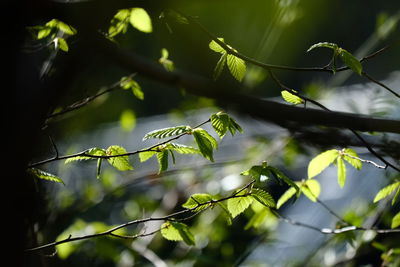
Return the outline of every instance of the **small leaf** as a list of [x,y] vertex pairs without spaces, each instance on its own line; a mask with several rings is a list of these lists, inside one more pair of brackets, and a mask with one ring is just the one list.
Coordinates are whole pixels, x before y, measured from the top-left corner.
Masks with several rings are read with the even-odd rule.
[[217,205],[223,210],[223,214],[224,214],[227,221],[228,226],[229,225],[232,225],[232,222],[233,218],[227,207],[227,205],[226,205],[222,202],[217,202]]
[[231,54],[228,54],[227,57],[227,64],[232,76],[240,82],[242,81],[246,73],[246,65],[244,60],[235,56]]
[[193,136],[196,143],[198,147],[200,152],[204,157],[213,162],[214,161],[213,156],[213,152],[214,146],[210,140],[208,139],[204,133],[205,131],[201,129],[198,128],[193,131]]
[[[100,156],[104,156],[106,155],[106,151],[103,149],[95,147],[96,148],[91,148],[86,150],[86,151],[83,153],[87,155]],[[95,157],[83,156],[75,156],[77,157],[72,157],[65,160],[65,164],[77,161],[85,160],[89,160],[96,159]]]
[[212,126],[221,139],[223,138],[228,130],[228,128],[230,124],[230,119],[229,115],[223,112],[219,112],[215,114],[212,114],[210,118]]
[[362,65],[359,60],[350,53],[347,51],[343,49],[339,49],[339,51],[338,53],[343,62],[351,69],[356,73],[359,75],[363,74],[362,73]]
[[342,157],[338,156],[336,162],[337,162],[337,166],[338,170],[337,169],[338,183],[341,188],[343,188],[344,187],[346,179],[346,167],[344,162],[342,158]]
[[227,207],[233,218],[234,218],[245,211],[253,201],[255,199],[250,195],[242,196],[246,193],[242,192],[235,197],[228,199],[227,203]]
[[295,105],[299,104],[303,104],[304,102],[305,101],[301,98],[297,96],[286,90],[282,90],[284,91],[281,91],[281,95],[284,100],[289,103],[295,104]]
[[307,179],[309,180],[305,181],[303,185],[301,186],[301,190],[304,195],[311,200],[311,201],[316,202],[318,197],[319,197],[321,189],[320,190],[320,185],[318,181],[314,179]]
[[140,162],[144,162],[151,158],[153,156],[158,152],[154,151],[147,151],[145,152],[140,152],[139,155]]
[[65,185],[63,181],[60,177],[57,176],[41,170],[39,169],[34,168],[30,168],[26,171],[37,178],[44,180],[61,183],[64,185]]
[[114,16],[111,21],[111,24],[108,30],[108,37],[112,38],[113,37],[114,37],[120,33],[125,33],[127,30],[129,17],[131,13],[130,10],[126,9],[122,9],[117,12]]
[[[182,204],[182,207],[188,209],[192,209],[196,208],[195,211],[197,212],[208,208],[208,207],[212,204],[207,202],[209,202],[213,200],[212,196],[208,194],[192,194],[184,204]],[[205,203],[209,203],[207,204],[203,204]]]
[[328,48],[335,50],[339,49],[338,48],[338,45],[334,43],[325,42],[322,42],[315,44],[310,47],[307,51],[308,52],[309,52],[314,49],[317,48],[323,47]]
[[394,216],[392,220],[391,227],[392,229],[395,228],[399,227],[400,225],[400,212],[398,213]]
[[[358,158],[358,154],[352,149],[347,148],[343,150],[344,156],[343,154],[343,159],[345,160],[355,168],[355,169],[360,170],[361,170],[362,166],[362,161],[358,159],[355,159]],[[355,158],[353,158],[353,157],[357,157]],[[353,156],[351,157],[349,156]]]
[[392,200],[392,205],[394,205],[394,204],[397,200],[400,194],[400,188],[399,186],[395,194],[395,195]]
[[65,33],[66,34],[71,35],[75,35],[77,32],[77,30],[73,27],[72,26],[65,23],[61,21],[57,20],[56,27],[59,30]]
[[375,203],[379,201],[384,198],[388,197],[390,195],[396,190],[399,188],[400,188],[400,182],[396,182],[386,186],[379,191],[375,197],[373,201]]
[[[261,226],[265,221],[268,216],[271,216],[271,213],[269,209],[264,206],[263,205],[261,210],[259,210],[255,211],[253,215],[245,226],[244,229],[247,230],[251,228],[252,227],[257,228]],[[255,203],[260,203],[258,202],[254,202],[251,207],[255,206]]]
[[43,39],[50,35],[51,31],[52,33],[52,28],[50,27],[40,27],[42,28],[38,31],[37,38],[38,40]]
[[152,31],[152,24],[151,19],[147,12],[142,8],[133,8],[131,9],[130,18],[130,22],[132,26],[140,31],[147,33],[151,33]]
[[122,155],[127,153],[127,151],[123,147],[115,145],[108,147],[106,151],[107,156],[115,156],[117,157],[112,157],[107,159],[110,164],[115,168],[118,170],[122,171],[133,170],[133,168],[129,161],[129,157],[127,155],[125,156],[116,156],[118,155]]
[[168,169],[168,150],[166,149],[160,152],[157,152],[156,157],[157,155],[157,160],[159,164],[159,174],[164,171]]
[[129,109],[126,109],[121,113],[119,121],[121,126],[122,130],[126,132],[130,132],[135,128],[136,124],[136,116],[133,110]]
[[[225,49],[216,42],[213,39],[209,44],[209,48],[214,51],[218,53],[226,53]],[[224,42],[224,38],[219,38],[217,39],[221,41],[222,42]]]
[[192,131],[191,127],[187,126],[177,126],[175,127],[171,127],[160,129],[155,130],[148,133],[143,137],[143,141],[152,138],[163,138],[180,135],[186,133],[188,133]]
[[169,53],[167,49],[163,48],[162,47],[161,54],[162,55],[160,59],[159,58],[159,63],[163,65],[163,66],[166,70],[171,72],[175,69],[173,61],[172,62],[169,58],[168,60]]
[[296,194],[296,188],[292,187],[290,187],[286,192],[282,194],[280,198],[279,198],[276,206],[277,208],[278,209],[292,197]]
[[193,235],[190,231],[187,225],[179,222],[174,222],[170,221],[165,223],[161,226],[161,233],[164,238],[168,240],[175,241],[183,241],[188,245],[195,245],[195,240]]
[[233,137],[236,132],[237,131],[241,133],[243,133],[244,132],[240,125],[231,117],[230,118],[230,123],[228,127],[229,131]]
[[214,69],[213,78],[215,82],[218,79],[222,72],[227,61],[227,52],[223,53],[222,54]]
[[261,189],[257,188],[253,188],[251,192],[251,196],[255,199],[262,204],[267,207],[275,207],[276,205],[274,200],[272,196],[267,192]]
[[335,161],[339,154],[339,153],[336,149],[332,149],[321,153],[315,157],[311,160],[308,166],[308,177],[309,179],[319,174],[325,169],[332,163]]
[[200,151],[197,149],[193,147],[180,144],[172,143],[168,143],[166,146],[167,149],[172,150],[178,153],[183,154],[200,154]]
[[122,77],[120,83],[121,88],[122,88],[126,90],[131,89],[133,94],[139,99],[142,100],[144,99],[144,94],[142,90],[140,85],[134,80],[130,77]]
[[58,41],[58,45],[61,50],[65,52],[68,52],[69,50],[68,44],[67,43],[65,39],[60,37],[56,38]]

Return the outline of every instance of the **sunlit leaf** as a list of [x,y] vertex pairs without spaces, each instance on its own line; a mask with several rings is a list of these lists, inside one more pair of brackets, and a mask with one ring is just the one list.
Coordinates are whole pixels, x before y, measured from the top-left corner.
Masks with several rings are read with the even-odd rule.
[[296,194],[296,188],[292,187],[291,187],[286,191],[285,191],[278,200],[276,205],[277,209],[278,209],[292,197]]
[[320,184],[317,180],[313,179],[309,179],[304,182],[305,183],[301,186],[301,190],[304,195],[311,200],[311,201],[316,202],[318,197],[319,197],[321,191]]
[[338,48],[338,45],[334,43],[326,42],[321,42],[316,44],[315,44],[310,47],[307,51],[308,52],[309,52],[314,49],[317,48],[322,48],[320,47],[329,48],[335,50],[339,49]]
[[169,58],[168,60],[169,53],[167,49],[166,48],[162,48],[161,53],[162,56],[161,57],[159,60],[159,63],[163,65],[163,66],[166,70],[171,72],[175,69],[173,61],[172,62]]
[[152,31],[152,24],[151,19],[147,12],[142,8],[133,8],[131,9],[130,18],[130,22],[132,26],[140,31],[147,33],[151,33]]
[[251,196],[255,199],[262,204],[267,207],[274,207],[276,206],[275,201],[271,195],[267,192],[261,189],[257,188],[253,188],[251,192]]
[[315,157],[311,160],[308,166],[308,178],[311,178],[319,174],[325,169],[332,163],[335,161],[339,154],[339,153],[336,149],[332,149],[321,153]]
[[200,154],[200,151],[197,149],[193,147],[180,144],[172,143],[168,143],[166,146],[167,149],[172,150],[178,153],[183,154]]
[[246,73],[246,65],[244,60],[235,56],[231,54],[228,54],[227,57],[227,64],[232,76],[240,82],[242,81]]
[[62,179],[59,177],[53,174],[43,171],[39,169],[34,168],[31,168],[27,169],[28,172],[29,173],[37,178],[44,180],[61,183],[65,185]]
[[151,158],[153,156],[158,152],[154,151],[147,151],[145,152],[140,152],[139,155],[140,162],[144,162]]
[[338,183],[341,188],[343,188],[344,187],[346,179],[346,167],[344,162],[342,158],[342,157],[338,156],[336,160],[338,171],[337,169]]
[[175,127],[171,127],[159,129],[152,131],[148,133],[143,137],[143,141],[152,138],[163,138],[180,135],[186,133],[188,133],[192,131],[192,128],[188,126],[177,126]]
[[245,211],[253,201],[255,199],[250,195],[243,195],[246,193],[242,192],[236,195],[238,197],[235,197],[228,199],[227,203],[227,207],[233,218],[234,218]]
[[400,212],[399,212],[393,217],[391,225],[392,230],[394,228],[396,228],[400,226]]
[[120,146],[114,145],[109,147],[108,147],[106,151],[107,156],[114,156],[116,157],[107,158],[107,161],[114,167],[118,170],[122,171],[133,170],[133,168],[129,161],[129,157],[127,155],[125,156],[116,156],[118,155],[122,155],[127,153],[126,149]]
[[69,48],[67,43],[65,39],[60,37],[56,38],[57,40],[59,49],[60,49],[65,52],[68,52],[69,50]]
[[228,129],[233,137],[236,132],[237,131],[241,133],[243,133],[244,132],[240,125],[231,117],[230,118],[230,122],[228,126]]
[[129,19],[129,17],[131,13],[129,9],[122,9],[117,12],[114,16],[111,21],[111,24],[108,30],[108,35],[110,38],[114,37],[120,33],[125,33],[127,30]]
[[392,200],[392,205],[394,205],[394,204],[397,200],[400,195],[400,186],[399,186]]
[[[355,169],[360,170],[361,170],[362,166],[362,161],[358,159],[358,154],[352,149],[347,148],[343,150],[344,156],[343,154],[343,159],[345,160],[355,168]],[[352,158],[355,157],[357,158]],[[353,157],[350,157],[351,156]]]
[[218,148],[218,144],[214,138],[206,131],[205,130],[200,128],[195,128],[197,129],[194,129],[192,134],[199,149],[202,155],[206,158],[213,162],[214,161],[213,156],[213,150]]
[[303,104],[304,102],[305,101],[301,98],[297,96],[286,90],[282,90],[284,91],[281,91],[281,95],[284,100],[289,103],[295,104],[295,105],[299,104]]
[[[91,148],[86,150],[86,151],[83,153],[87,155],[100,156],[104,156],[106,155],[106,151],[103,149],[95,147],[96,148]],[[75,156],[77,157],[72,157],[65,160],[65,164],[77,161],[86,160],[91,160],[96,159],[95,157],[83,156]]]
[[215,114],[212,114],[210,118],[212,126],[221,139],[223,138],[228,130],[229,125],[230,123],[230,119],[229,115],[223,112],[219,112]]
[[[195,210],[196,212],[202,210],[206,209],[212,204],[207,202],[209,202],[213,200],[212,196],[208,194],[192,194],[184,204],[182,204],[182,207],[188,209],[192,209],[196,208]],[[209,204],[204,204],[204,203],[208,203]]]
[[[213,39],[209,44],[209,48],[214,51],[218,53],[226,53],[225,49],[216,42]],[[219,38],[217,39],[221,41],[222,42],[224,42],[224,38]]]
[[183,241],[188,245],[195,245],[195,240],[193,235],[190,231],[187,225],[179,222],[174,222],[170,221],[165,223],[161,226],[161,233],[164,238],[168,240],[175,241]]
[[232,222],[233,218],[231,214],[228,209],[226,204],[222,202],[217,202],[217,205],[222,208],[223,213],[222,213],[223,215],[226,219],[228,225],[232,225]]
[[130,132],[135,128],[136,124],[136,116],[133,110],[129,109],[127,109],[122,112],[119,120],[121,128],[126,132]]
[[[263,205],[258,202],[253,202],[251,206],[254,212],[254,213],[246,225],[244,229],[247,230],[251,228],[252,227],[257,228],[261,226],[265,221],[268,216],[271,216],[271,213],[269,209]],[[260,208],[255,209],[254,206],[258,207],[259,204],[261,206],[261,210]]]
[[159,172],[157,173],[160,173],[168,169],[168,150],[164,150],[160,152],[157,152],[156,156],[157,158],[157,160],[159,164]]
[[380,190],[378,192],[375,197],[373,201],[375,203],[383,199],[384,198],[388,197],[390,195],[396,190],[400,187],[400,181],[399,181],[386,186]]
[[122,88],[126,90],[130,89],[132,92],[138,99],[143,100],[144,98],[144,94],[142,90],[140,85],[134,80],[130,77],[122,77],[120,83],[121,88]]

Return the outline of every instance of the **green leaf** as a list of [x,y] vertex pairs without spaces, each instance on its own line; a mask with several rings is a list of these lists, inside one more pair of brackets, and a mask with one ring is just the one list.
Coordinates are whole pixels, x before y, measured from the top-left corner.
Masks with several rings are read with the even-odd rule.
[[143,141],[152,138],[163,138],[180,135],[186,133],[190,133],[192,130],[193,129],[189,126],[177,126],[175,127],[171,127],[160,129],[155,130],[148,133],[143,137]]
[[305,101],[301,98],[297,96],[286,90],[282,90],[284,91],[281,91],[281,95],[284,100],[289,103],[295,104],[295,105],[299,104],[303,104],[304,102]]
[[223,216],[224,214],[228,225],[232,225],[232,222],[233,218],[227,207],[227,205],[226,205],[222,202],[217,202],[217,204],[223,211]]
[[397,200],[400,194],[400,188],[399,186],[395,194],[395,195],[392,200],[392,205],[394,205],[394,204]]
[[59,50],[60,49],[65,52],[68,52],[69,50],[68,44],[67,43],[65,39],[60,37],[57,38],[53,41],[58,43]]
[[197,149],[193,147],[180,144],[173,143],[169,143],[166,145],[166,149],[172,150],[178,153],[183,154],[200,154],[200,151]]
[[230,119],[229,115],[223,112],[219,112],[215,114],[212,114],[210,118],[212,126],[221,139],[223,138],[228,130],[228,128],[230,124]]
[[275,207],[276,205],[276,204],[272,196],[267,192],[261,189],[257,188],[253,188],[251,192],[251,196],[255,199],[262,204],[267,207]]
[[47,26],[54,27],[63,32],[66,34],[71,35],[75,35],[77,32],[77,30],[73,27],[59,20],[54,19],[52,20],[46,24]]
[[232,216],[232,218],[234,218],[245,211],[253,201],[255,199],[250,195],[248,195],[242,196],[246,193],[242,192],[236,195],[238,197],[229,198],[227,202],[227,207]]
[[34,168],[30,168],[26,171],[37,178],[44,180],[61,183],[64,185],[65,185],[62,179],[59,177],[53,174],[51,174],[47,172],[43,171],[39,169]]
[[240,125],[231,117],[230,118],[230,122],[228,128],[233,137],[236,132],[237,131],[241,133],[243,133],[244,132]]
[[[106,151],[103,149],[95,147],[96,148],[91,148],[86,150],[86,151],[83,153],[87,155],[100,156],[106,156]],[[75,156],[77,157],[72,157],[65,160],[65,164],[77,161],[86,160],[91,160],[96,159],[95,157],[83,156]]]
[[142,100],[144,99],[144,94],[142,90],[140,85],[134,80],[130,77],[122,77],[120,83],[121,88],[122,88],[126,90],[131,89],[133,94],[139,99]]
[[147,12],[142,8],[132,8],[130,14],[130,22],[133,27],[140,31],[147,33],[151,33],[152,31],[152,24],[151,19]]
[[399,181],[386,186],[380,190],[379,191],[376,195],[373,201],[375,203],[387,197],[393,193],[393,192],[399,188],[400,188],[400,181]]
[[[254,202],[251,206],[254,212],[254,213],[244,228],[246,230],[250,229],[252,227],[257,228],[261,226],[265,221],[268,216],[271,216],[271,214],[270,210],[263,205],[258,202]],[[260,209],[259,206],[256,204],[258,204],[262,207]]]
[[227,61],[227,55],[229,55],[225,52],[226,53],[222,53],[222,54],[216,65],[214,69],[213,78],[215,82],[219,77],[221,74]]
[[194,139],[199,149],[201,154],[206,158],[213,162],[214,161],[213,156],[213,149],[217,149],[218,148],[218,144],[216,141],[208,132],[201,128],[198,128],[194,129],[192,134],[193,134]]
[[334,162],[339,155],[339,152],[335,149],[331,149],[333,150],[328,150],[319,154],[311,160],[308,166],[308,177],[309,179],[319,174],[330,165],[330,164]]
[[238,80],[240,82],[242,81],[246,73],[246,65],[244,60],[235,56],[231,54],[228,54],[227,57],[227,64],[230,71],[234,78]]
[[164,150],[160,152],[157,152],[156,157],[157,155],[157,160],[159,164],[159,174],[164,171],[168,169],[168,150]]
[[140,152],[139,155],[140,162],[144,162],[151,158],[153,156],[158,152],[154,151],[147,151],[145,152]]
[[[209,44],[209,48],[214,51],[218,53],[226,53],[225,49],[216,42],[213,39]],[[217,39],[221,41],[222,42],[224,42],[224,38],[219,38]]]
[[96,175],[97,179],[100,179],[101,170],[101,166],[103,159],[104,158],[98,158],[97,162]]
[[171,72],[175,69],[173,61],[172,62],[169,58],[168,60],[169,53],[167,49],[163,48],[162,47],[161,54],[162,55],[160,59],[159,58],[159,63],[163,65],[163,66],[166,70]]
[[168,240],[175,241],[183,241],[188,245],[195,245],[195,240],[193,235],[190,231],[187,225],[179,222],[174,222],[170,221],[165,223],[161,226],[161,233],[164,238]]
[[285,191],[278,200],[276,205],[277,209],[278,209],[292,197],[296,194],[296,188],[292,187],[291,187],[286,191]]
[[318,181],[314,179],[309,179],[303,183],[301,187],[301,190],[304,195],[311,200],[311,201],[316,202],[318,197],[319,197],[321,189]]
[[396,228],[400,226],[400,212],[399,212],[393,217],[391,225],[392,230],[394,228]]
[[358,156],[358,154],[352,149],[347,148],[343,150],[343,159],[345,160],[355,168],[355,169],[360,170],[361,170],[362,166],[362,162],[361,160],[353,158],[351,157],[359,157]]
[[343,62],[351,69],[356,73],[359,75],[363,74],[362,73],[362,65],[359,60],[350,53],[347,51],[343,49],[339,49],[339,51],[338,53]]
[[50,35],[50,33],[51,33],[53,29],[50,27],[43,27],[41,26],[39,30],[37,35],[37,39],[43,39]]
[[[112,157],[107,159],[110,164],[115,168],[118,170],[122,171],[133,170],[133,168],[129,161],[129,157],[126,155],[127,156],[122,156]],[[120,146],[114,145],[107,148],[106,153],[107,156],[111,156],[122,155],[127,153],[126,149]]]
[[308,52],[309,52],[314,49],[317,48],[323,47],[325,48],[329,48],[335,50],[339,49],[338,48],[338,45],[334,43],[326,42],[321,42],[316,44],[315,44],[310,47],[307,51]]
[[108,30],[108,37],[112,38],[113,37],[114,37],[120,33],[125,33],[127,30],[129,17],[131,13],[129,9],[122,9],[117,12],[114,16],[111,21],[111,24]]
[[338,156],[336,160],[338,171],[337,169],[338,183],[341,188],[343,188],[344,187],[346,179],[346,167],[344,162],[342,158],[342,157]]
[[122,130],[126,132],[130,132],[135,128],[136,124],[136,116],[133,110],[129,109],[126,109],[121,113],[119,121],[121,126]]
[[272,166],[267,166],[266,168],[277,178],[280,180],[281,180],[290,186],[294,187],[295,188],[298,193],[300,189],[295,182],[294,182],[281,171],[278,169]]
[[182,207],[188,209],[195,209],[196,212],[207,209],[211,204],[212,203],[204,204],[213,200],[212,196],[208,194],[192,194],[184,204],[182,204]]

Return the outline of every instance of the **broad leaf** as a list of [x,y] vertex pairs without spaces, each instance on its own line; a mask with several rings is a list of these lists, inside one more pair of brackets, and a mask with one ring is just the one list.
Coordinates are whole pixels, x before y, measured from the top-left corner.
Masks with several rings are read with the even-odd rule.
[[296,188],[292,187],[290,187],[286,192],[282,194],[280,198],[278,199],[276,207],[278,209],[292,197],[296,194]]
[[225,217],[227,221],[228,226],[229,225],[232,225],[232,222],[233,218],[227,207],[227,205],[222,202],[217,202],[217,204],[223,211],[223,213],[222,213]]
[[393,193],[393,192],[399,188],[400,188],[400,182],[396,182],[391,184],[387,186],[386,186],[379,191],[375,197],[373,201],[375,203],[381,200],[382,199],[387,197]]
[[107,148],[106,153],[107,156],[114,156],[116,157],[107,158],[107,160],[112,166],[118,170],[122,171],[133,170],[133,168],[129,161],[129,157],[127,155],[123,156],[119,156],[117,155],[122,155],[127,153],[127,151],[123,147],[115,145],[114,145]]
[[[352,149],[347,148],[343,150],[344,156],[343,154],[343,159],[345,160],[355,168],[355,169],[360,170],[361,170],[362,166],[362,161],[358,159],[355,159],[358,158],[358,154]],[[357,157],[355,158],[353,158],[353,157]],[[349,156],[353,156],[351,157]]]
[[176,152],[182,154],[200,154],[200,151],[197,149],[193,147],[180,144],[172,143],[168,143],[165,148]]
[[[192,194],[184,204],[182,204],[182,207],[188,209],[195,209],[196,212],[199,211],[206,209],[212,204],[207,202],[209,202],[213,200],[211,195],[207,194]],[[204,204],[204,203],[208,203],[209,204]]]
[[234,218],[245,211],[253,201],[255,199],[250,195],[248,195],[242,196],[246,193],[242,192],[234,197],[227,200],[227,207],[233,218]]
[[39,169],[34,168],[30,168],[26,171],[37,178],[44,180],[61,183],[65,185],[63,181],[60,177],[57,176],[41,170]]
[[157,160],[159,164],[159,174],[164,171],[168,169],[168,150],[164,149],[166,150],[160,151],[162,152],[157,152],[156,157],[157,155]]
[[139,155],[140,162],[144,162],[151,158],[153,156],[158,152],[154,151],[147,151],[145,152],[140,152]]
[[[218,53],[226,53],[225,49],[216,42],[213,39],[209,44],[209,48],[214,51]],[[219,41],[220,39],[220,41],[224,42],[224,38],[218,38]]]
[[67,43],[65,39],[60,37],[57,38],[53,41],[56,42],[56,39],[58,44],[57,46],[56,44],[56,49],[58,45],[58,47],[58,48],[65,52],[68,52],[69,50],[68,44]]
[[311,160],[308,166],[308,177],[309,179],[319,174],[325,169],[332,163],[335,161],[339,154],[339,152],[335,149],[334,149],[323,152],[315,157]]
[[143,137],[143,141],[152,138],[164,138],[168,137],[175,136],[191,132],[192,131],[191,127],[187,126],[177,126],[175,127],[171,127],[160,129],[155,130],[148,133]]
[[228,128],[230,124],[230,119],[229,115],[223,112],[219,112],[215,114],[212,114],[210,118],[212,126],[221,139],[223,138],[228,130]]
[[399,227],[400,225],[400,212],[398,213],[394,216],[392,220],[391,227],[392,229],[395,228]]
[[295,104],[295,105],[299,104],[303,104],[304,102],[305,101],[301,98],[297,96],[286,90],[282,90],[284,91],[281,91],[281,95],[284,100],[289,103]]
[[255,199],[262,204],[267,207],[275,207],[276,205],[274,200],[272,196],[267,192],[261,189],[257,188],[253,188],[251,192],[251,196]]
[[130,89],[135,96],[136,97],[141,100],[145,99],[144,98],[144,94],[142,90],[140,85],[134,80],[130,77],[122,77],[120,83],[121,88],[125,89],[126,90]]
[[226,52],[222,54],[214,69],[213,78],[215,82],[218,79],[222,72],[227,61],[227,54]]
[[311,201],[316,202],[318,197],[319,197],[321,189],[318,181],[314,179],[309,179],[303,183],[301,187],[301,190],[304,195],[311,200]]
[[351,69],[356,73],[359,75],[363,74],[362,73],[362,66],[359,60],[350,53],[347,51],[343,49],[339,49],[339,51],[338,53],[343,62]]
[[200,128],[195,128],[192,133],[196,143],[197,144],[200,151],[203,156],[213,162],[214,161],[213,156],[213,149],[214,149],[218,148],[218,144],[214,138],[206,131]]
[[130,22],[133,27],[140,31],[147,33],[151,33],[152,31],[152,24],[151,19],[147,12],[142,8],[132,8],[130,14]]
[[246,73],[246,65],[244,60],[235,56],[231,54],[228,54],[227,57],[227,64],[232,76],[240,82],[242,81]]
[[131,13],[129,9],[122,9],[117,12],[114,16],[111,21],[111,24],[108,30],[108,37],[112,38],[113,37],[114,37],[120,33],[124,33],[127,31],[128,25],[129,17]]
[[341,188],[343,188],[345,184],[346,178],[346,167],[344,162],[341,156],[337,157],[337,162],[336,160],[338,170],[337,171],[338,183]]
[[168,71],[172,72],[175,68],[173,61],[172,62],[169,58],[168,60],[169,53],[167,49],[163,48],[162,47],[161,54],[162,55],[160,59],[159,58],[159,63],[163,65],[164,68]]
[[179,222],[174,222],[170,221],[165,223],[161,226],[161,233],[164,238],[168,240],[175,241],[183,241],[188,245],[195,245],[195,240],[193,235],[190,231],[187,225]]
[[233,137],[236,132],[237,131],[241,133],[243,133],[244,132],[240,125],[231,117],[230,118],[230,122],[228,128]]

